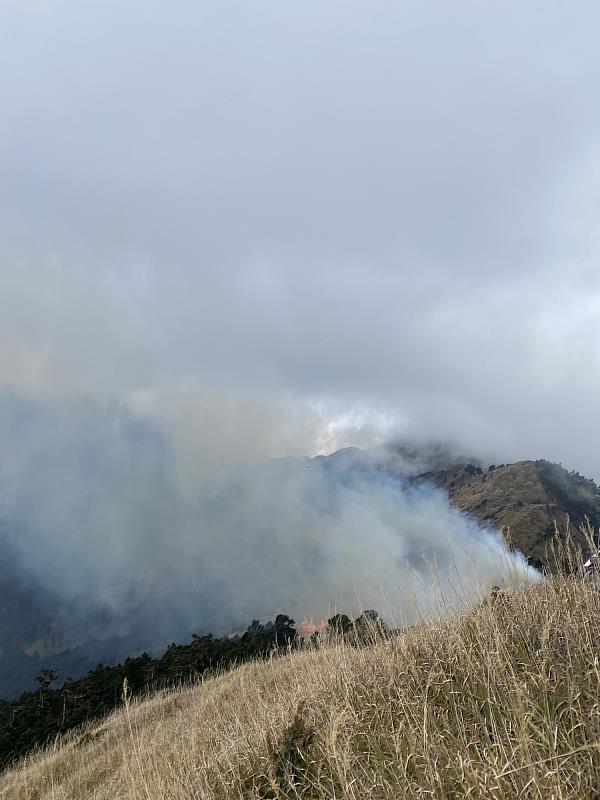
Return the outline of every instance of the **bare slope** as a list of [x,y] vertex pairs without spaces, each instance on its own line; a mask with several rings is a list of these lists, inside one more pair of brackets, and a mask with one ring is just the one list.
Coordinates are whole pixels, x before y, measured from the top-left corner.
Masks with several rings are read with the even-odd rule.
[[600,612],[600,592],[575,580],[555,578],[525,591],[491,600],[464,616],[429,626],[419,625],[388,641],[360,648],[339,645],[245,666],[197,687],[157,697],[117,713],[84,734],[0,777],[1,800],[155,800],[267,798],[340,798],[390,800],[401,798],[515,798],[576,800],[594,796],[600,783],[600,646],[596,628]]

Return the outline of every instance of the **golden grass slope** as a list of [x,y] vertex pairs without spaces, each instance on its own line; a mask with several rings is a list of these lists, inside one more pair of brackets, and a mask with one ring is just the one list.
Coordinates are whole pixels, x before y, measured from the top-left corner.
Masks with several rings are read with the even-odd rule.
[[558,529],[563,536],[569,531],[576,544],[585,551],[587,544],[587,531],[579,529],[589,519],[594,526],[600,524],[600,500],[595,486],[575,477],[558,465],[542,461],[523,461],[474,474],[460,465],[437,473],[428,473],[420,477],[429,479],[447,491],[453,506],[504,533],[510,544],[522,552],[532,564],[552,569],[555,565],[552,558],[548,559],[548,547]]
[[538,798],[542,800],[597,797],[600,784],[600,591],[574,578],[554,577],[541,584],[488,601],[465,615],[433,624],[420,624],[389,640],[357,648],[340,643],[238,668],[202,684],[132,705],[0,777],[1,800],[149,800],[188,800],[192,798],[356,798]]

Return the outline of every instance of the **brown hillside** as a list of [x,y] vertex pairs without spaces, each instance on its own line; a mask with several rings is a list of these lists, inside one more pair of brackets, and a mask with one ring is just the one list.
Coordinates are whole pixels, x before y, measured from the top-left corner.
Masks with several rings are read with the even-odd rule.
[[370,646],[357,647],[342,640],[261,662],[249,663],[196,685],[125,706],[83,731],[73,732],[0,776],[0,800],[335,800],[420,800],[424,798],[488,800],[580,800],[597,798],[600,781],[599,639],[597,635],[600,595],[590,584],[557,577],[480,604],[468,613],[433,623],[422,622],[388,639],[376,637]]
[[570,473],[560,466],[546,461],[525,461],[486,469],[470,465],[458,465],[445,470],[421,474],[417,480],[430,480],[448,492],[452,504],[459,509],[502,531],[513,546],[518,549],[538,568],[547,565],[547,547],[557,524],[561,532],[565,530],[568,517],[573,536],[586,552],[589,548],[579,526],[588,518],[595,527],[600,523],[600,491],[594,483],[575,473]]

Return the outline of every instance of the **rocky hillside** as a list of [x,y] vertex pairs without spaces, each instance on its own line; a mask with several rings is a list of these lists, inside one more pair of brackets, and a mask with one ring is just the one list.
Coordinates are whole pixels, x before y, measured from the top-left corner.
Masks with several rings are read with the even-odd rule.
[[600,489],[594,482],[575,473],[569,472],[559,465],[542,460],[537,460],[484,468],[470,464],[456,465],[443,470],[426,472],[416,477],[417,481],[430,480],[449,493],[450,502],[457,508],[502,531],[512,546],[520,550],[533,566],[542,567],[547,565],[546,552],[549,540],[555,534],[555,522],[561,532],[565,531],[568,518],[573,538],[587,551],[587,543],[579,528],[587,518],[595,528],[600,524]]

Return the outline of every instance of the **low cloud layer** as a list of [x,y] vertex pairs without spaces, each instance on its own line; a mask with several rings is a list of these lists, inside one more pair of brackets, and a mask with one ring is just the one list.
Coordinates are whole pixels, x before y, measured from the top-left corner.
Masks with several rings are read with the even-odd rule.
[[597,3],[583,2],[576,13],[555,2],[366,4],[357,2],[249,3],[68,2],[26,0],[0,8],[0,87],[3,121],[0,136],[0,382],[36,398],[82,396],[120,402],[154,416],[177,440],[190,475],[201,474],[214,458],[311,453],[382,439],[392,433],[454,438],[499,460],[544,456],[600,478],[595,431],[600,377],[597,327],[600,311],[598,215],[600,105]]

